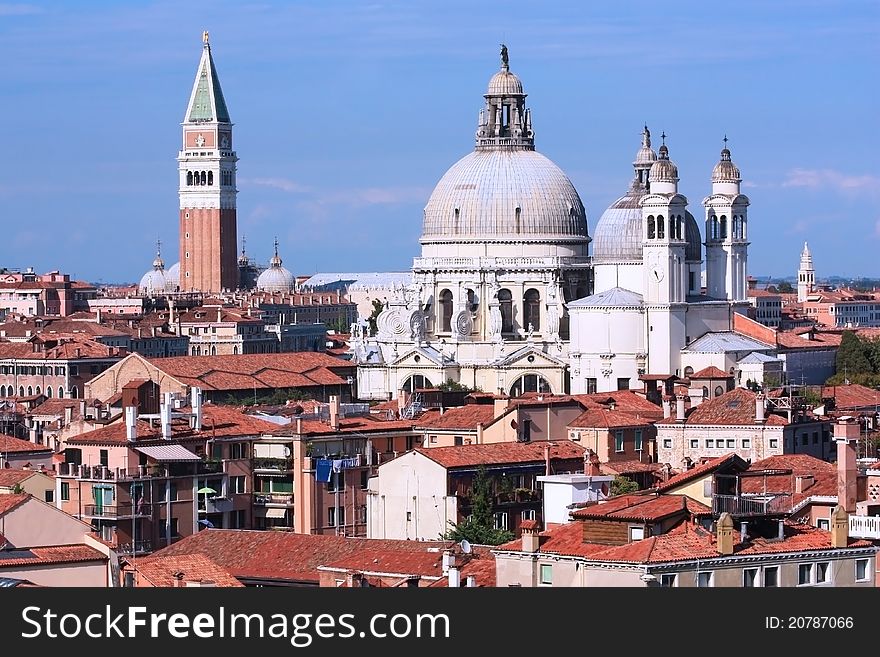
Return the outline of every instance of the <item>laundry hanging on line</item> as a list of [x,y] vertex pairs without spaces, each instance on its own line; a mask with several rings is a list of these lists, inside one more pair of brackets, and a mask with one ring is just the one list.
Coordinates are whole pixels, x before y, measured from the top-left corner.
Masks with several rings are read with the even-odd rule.
[[319,459],[316,461],[315,476],[317,482],[327,483],[330,482],[332,470],[333,470],[333,462],[328,459]]

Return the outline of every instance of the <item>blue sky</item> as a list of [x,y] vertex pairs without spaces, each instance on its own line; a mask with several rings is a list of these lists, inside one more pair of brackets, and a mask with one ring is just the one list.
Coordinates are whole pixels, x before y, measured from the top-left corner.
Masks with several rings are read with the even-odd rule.
[[702,201],[725,134],[750,198],[750,274],[793,275],[803,241],[810,240],[818,275],[879,275],[875,255],[880,247],[880,175],[877,168],[880,4],[875,1],[741,0],[737,3],[681,2],[474,2],[470,0],[377,2],[0,2],[0,100],[4,154],[0,161],[0,266],[60,269],[90,281],[136,281],[151,264],[156,237],[163,239],[167,265],[177,260],[177,154],[182,120],[201,50],[201,31],[209,29],[217,68],[235,128],[239,167],[239,235],[247,235],[249,253],[266,263],[277,235],[285,263],[293,272],[406,270],[420,250],[421,211],[437,179],[471,148],[485,84],[498,67],[498,43],[509,45],[511,69],[523,79],[533,117],[537,148],[565,170],[583,198],[591,232],[604,208],[627,189],[642,124],[665,133],[690,209],[702,224]]

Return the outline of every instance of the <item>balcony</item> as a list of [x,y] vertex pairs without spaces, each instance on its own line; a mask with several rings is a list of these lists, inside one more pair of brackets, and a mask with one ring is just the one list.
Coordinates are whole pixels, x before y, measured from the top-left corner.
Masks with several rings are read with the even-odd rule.
[[288,458],[254,458],[252,461],[252,469],[254,474],[267,474],[288,473],[292,471],[292,459]]
[[849,521],[849,536],[855,538],[880,540],[880,516],[864,516],[850,515],[848,519]]
[[151,541],[147,540],[135,540],[137,541],[118,545],[115,549],[118,555],[129,555],[127,556],[147,554],[153,551]]
[[253,502],[254,506],[293,506],[293,494],[265,493],[254,493],[254,498]]
[[152,505],[148,503],[141,503],[134,505],[129,504],[121,505],[96,505],[92,504],[83,506],[82,518],[96,518],[112,520],[117,519],[124,519],[138,517],[150,517],[152,514]]
[[721,495],[717,494],[713,496],[713,514],[717,516],[725,512],[734,517],[752,517],[772,515],[785,515],[789,513],[792,507],[791,495],[787,493],[772,494],[748,496],[740,495]]
[[233,507],[233,503],[231,499],[217,496],[219,497],[208,497],[199,508],[199,511],[205,513],[222,513],[232,511]]

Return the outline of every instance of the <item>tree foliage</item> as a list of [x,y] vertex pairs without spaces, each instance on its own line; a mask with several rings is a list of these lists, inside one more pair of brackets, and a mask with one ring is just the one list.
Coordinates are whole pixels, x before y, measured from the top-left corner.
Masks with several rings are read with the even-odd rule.
[[639,490],[639,485],[634,481],[622,475],[617,475],[612,481],[610,487],[610,494],[613,496],[626,494],[635,492]]
[[437,386],[438,389],[446,391],[476,392],[481,391],[479,387],[473,388],[455,381],[450,378],[447,381]]
[[841,342],[837,352],[836,369],[836,374],[826,382],[830,385],[839,385],[847,382],[860,384],[872,387],[880,386],[880,340],[862,338],[851,331],[845,331],[842,335]]
[[494,527],[493,514],[492,510],[493,482],[486,474],[485,468],[481,467],[477,472],[473,479],[469,496],[471,514],[461,523],[450,522],[450,529],[442,538],[457,541],[466,540],[474,544],[487,545],[497,545],[511,540],[515,537],[512,532]]

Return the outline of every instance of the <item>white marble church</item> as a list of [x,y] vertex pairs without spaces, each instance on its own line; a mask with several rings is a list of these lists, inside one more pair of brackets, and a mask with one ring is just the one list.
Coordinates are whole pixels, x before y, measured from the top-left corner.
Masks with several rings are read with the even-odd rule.
[[507,49],[502,47],[500,70],[490,80],[478,121],[475,149],[453,165],[439,181],[424,209],[421,256],[414,259],[411,286],[398,288],[377,320],[377,334],[369,337],[361,327],[354,327],[353,350],[358,367],[358,396],[367,399],[384,399],[451,380],[472,388],[518,396],[524,392],[581,393],[640,386],[640,374],[679,375],[715,361],[686,351],[687,345],[710,332],[731,332],[733,312],[746,312],[748,198],[740,193],[740,173],[725,147],[711,177],[711,193],[704,199],[705,243],[685,197],[678,193],[678,172],[664,143],[655,153],[647,127],[633,165],[636,172],[629,190],[601,215],[591,243],[584,206],[573,184],[559,167],[535,150],[532,117],[520,79],[509,68]]

